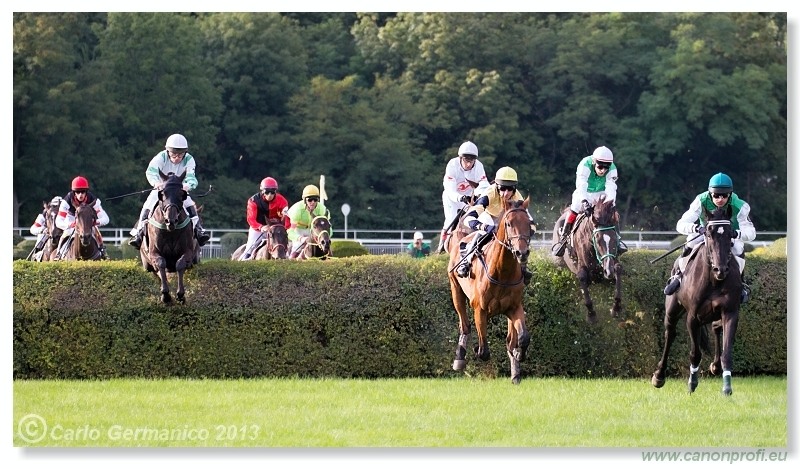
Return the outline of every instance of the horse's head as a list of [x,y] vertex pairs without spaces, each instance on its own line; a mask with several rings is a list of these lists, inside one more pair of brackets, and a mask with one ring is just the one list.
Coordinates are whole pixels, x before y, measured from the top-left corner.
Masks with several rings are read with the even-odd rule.
[[181,216],[185,213],[183,209],[183,202],[187,198],[187,194],[183,187],[183,181],[185,177],[185,172],[178,176],[173,173],[166,175],[159,170],[159,173],[163,182],[162,186],[158,193],[159,203],[157,209],[163,219],[163,223],[168,231],[174,230],[178,225]]
[[55,221],[58,215],[59,209],[59,205],[51,205],[45,205],[44,215],[45,219],[45,228],[48,234],[53,247],[57,246],[59,240],[63,232],[64,231],[57,227]]
[[533,233],[530,218],[527,211],[529,203],[529,197],[522,201],[511,201],[506,204],[506,209],[502,216],[498,227],[497,238],[504,247],[509,250],[520,263],[527,263],[530,251],[530,241]]
[[323,254],[324,255],[330,255],[331,249],[331,242],[330,235],[331,225],[328,218],[323,216],[316,216],[311,223],[311,240],[313,244],[317,245]]
[[594,248],[596,260],[602,267],[604,277],[608,279],[614,278],[617,261],[617,255],[619,247],[619,235],[617,228],[619,217],[613,200],[607,200],[602,195],[593,208],[591,217],[592,227],[591,240]]
[[271,224],[268,229],[267,234],[267,238],[268,242],[267,246],[270,256],[275,259],[285,259],[288,257],[287,252],[289,241],[287,231],[282,222],[277,224]]
[[733,211],[729,205],[724,208],[718,208],[712,211],[703,208],[703,212],[706,220],[705,244],[711,269],[711,273],[717,281],[721,281],[725,279],[729,271],[729,264],[732,256],[731,243],[733,236],[733,230],[730,219]]
[[75,232],[82,246],[89,246],[92,240],[93,230],[97,220],[97,214],[93,206],[84,204],[79,206],[76,208],[75,221]]

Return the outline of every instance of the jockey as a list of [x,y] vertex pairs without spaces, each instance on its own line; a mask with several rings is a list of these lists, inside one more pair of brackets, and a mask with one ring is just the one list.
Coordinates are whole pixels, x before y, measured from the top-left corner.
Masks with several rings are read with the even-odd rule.
[[420,258],[429,256],[431,247],[429,243],[424,242],[424,237],[422,232],[418,231],[413,234],[413,242],[408,244],[406,247],[406,253],[413,258]]
[[488,182],[483,165],[480,161],[477,161],[478,155],[478,148],[472,141],[466,141],[459,146],[458,156],[453,158],[448,162],[443,179],[442,201],[444,210],[445,219],[436,253],[444,253],[444,244],[452,227],[457,224],[457,218],[460,210],[471,203],[475,188],[483,182]]
[[78,205],[89,205],[93,207],[97,214],[97,219],[95,229],[95,234],[103,259],[107,259],[102,237],[99,230],[99,226],[104,226],[109,223],[109,217],[101,205],[101,201],[89,190],[89,182],[84,176],[77,176],[72,180],[71,189],[61,200],[58,213],[55,222],[56,227],[63,230],[57,249],[56,259],[61,259],[66,253],[70,243],[64,242],[71,237],[74,231],[76,210]]
[[[139,220],[130,233],[131,237],[129,244],[137,249],[141,247],[146,221],[158,201],[158,194],[163,182],[158,171],[164,174],[172,173],[176,175],[186,174],[183,181],[183,188],[187,193],[197,187],[198,183],[195,174],[195,159],[188,151],[188,142],[182,134],[173,134],[168,137],[164,150],[160,152],[151,159],[145,174],[148,181],[154,188],[150,193],[141,211]],[[195,203],[187,194],[183,206],[191,218],[194,228],[194,233],[199,245],[203,246],[207,243],[210,237],[201,226]]]
[[[464,278],[468,277],[472,259],[477,251],[491,239],[503,210],[504,201],[524,200],[517,190],[518,180],[516,171],[509,167],[502,167],[497,171],[494,182],[489,187],[485,194],[479,197],[464,219],[464,224],[478,232],[467,245],[462,242],[460,246],[461,258],[457,268],[457,276]],[[523,263],[522,268],[524,281],[527,286],[530,282],[532,274],[528,269],[527,265]],[[535,224],[532,218],[528,213],[532,229],[535,233]]]
[[34,260],[41,260],[41,254],[48,236],[46,223],[46,215],[51,207],[57,210],[60,206],[62,199],[60,196],[56,196],[50,201],[49,206],[45,204],[43,212],[39,213],[34,223],[30,228],[30,233],[37,236],[37,241],[34,248]]
[[[312,231],[310,231],[312,220],[318,216],[323,216],[330,219],[330,214],[328,210],[320,200],[320,191],[315,185],[307,185],[302,192],[302,200],[295,203],[289,209],[287,214],[290,220],[290,227],[287,233],[292,245],[289,258],[296,258],[304,246]],[[332,227],[329,232],[332,236]]]
[[250,197],[247,202],[246,218],[249,226],[247,243],[244,251],[238,260],[244,261],[250,259],[257,240],[261,238],[263,233],[267,231],[269,226],[275,224],[282,224],[288,229],[290,225],[290,220],[288,216],[288,202],[283,195],[279,194],[277,181],[271,177],[266,177],[260,182],[259,192]]
[[682,276],[681,265],[680,261],[691,253],[694,247],[705,242],[705,222],[702,218],[702,211],[703,207],[710,211],[728,206],[732,208],[731,226],[735,232],[735,236],[732,242],[731,252],[738,257],[737,261],[742,275],[742,291],[741,304],[746,303],[750,296],[751,291],[749,286],[745,283],[743,274],[744,262],[744,243],[756,239],[756,229],[749,218],[750,208],[748,203],[741,199],[733,191],[732,179],[724,173],[716,173],[709,181],[708,191],[698,194],[691,203],[689,208],[682,216],[676,224],[676,229],[679,233],[687,235],[687,242],[681,255],[675,262],[672,274],[664,291],[664,295],[671,295],[679,289]]
[[[569,215],[561,229],[561,239],[554,247],[556,251],[555,255],[559,257],[563,256],[567,245],[566,241],[574,226],[578,213],[587,213],[603,194],[607,200],[616,201],[618,171],[613,161],[613,153],[605,145],[595,149],[592,155],[584,157],[579,163],[576,170],[576,188],[573,192]],[[623,243],[619,244],[618,256],[627,251]]]

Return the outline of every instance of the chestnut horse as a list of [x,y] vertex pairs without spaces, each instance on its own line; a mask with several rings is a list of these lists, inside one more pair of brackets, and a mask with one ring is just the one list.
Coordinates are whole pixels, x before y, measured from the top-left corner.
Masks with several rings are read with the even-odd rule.
[[[598,320],[589,291],[589,284],[610,279],[615,284],[614,302],[610,312],[612,317],[619,317],[622,307],[622,277],[623,269],[617,258],[621,241],[617,229],[619,218],[613,201],[606,201],[602,195],[589,214],[581,214],[576,222],[564,256],[555,258],[557,264],[566,267],[577,276],[587,312],[587,320],[593,324]],[[559,232],[570,210],[566,208],[556,223],[553,233],[553,242],[557,243],[560,239]]]
[[329,219],[323,216],[316,216],[311,223],[310,235],[305,242],[305,246],[298,254],[297,259],[308,259],[315,258],[326,259],[332,255],[330,234],[331,226]]
[[[256,240],[256,245],[253,249],[250,259],[259,260],[284,259],[288,259],[288,243],[289,243],[287,231],[282,222],[276,220],[268,225],[267,231],[263,232],[260,240]],[[244,251],[246,244],[237,248],[231,256],[231,260],[238,260]]]
[[680,289],[673,294],[666,296],[664,325],[665,329],[663,354],[650,383],[657,388],[664,386],[669,352],[676,335],[676,325],[683,312],[687,313],[686,323],[690,340],[690,363],[688,387],[690,393],[697,388],[701,353],[700,346],[707,337],[706,327],[710,323],[715,336],[714,358],[709,368],[711,374],[718,375],[721,370],[723,379],[722,394],[732,395],[731,376],[733,365],[732,351],[738,323],[742,284],[738,261],[731,251],[731,239],[735,233],[730,222],[732,210],[729,205],[726,209],[718,208],[711,212],[704,208],[702,219],[707,220],[703,244],[696,247],[688,257],[687,265],[683,270]]
[[141,261],[144,268],[158,276],[161,282],[161,302],[170,304],[172,300],[166,272],[177,272],[178,284],[176,291],[177,301],[185,303],[185,290],[183,281],[184,271],[199,262],[199,247],[194,237],[192,221],[182,204],[188,195],[183,188],[184,173],[179,176],[172,174],[166,175],[159,171],[162,181],[165,181],[158,193],[158,201],[148,220],[144,241],[140,250]]
[[63,260],[101,260],[102,254],[97,236],[95,227],[97,219],[97,213],[93,206],[83,204],[76,207],[74,232],[70,240],[64,240],[71,243],[64,255]]
[[459,243],[450,243],[448,273],[453,304],[459,318],[459,338],[453,365],[455,371],[463,370],[466,365],[466,350],[471,330],[470,320],[467,314],[467,299],[473,310],[475,326],[478,336],[478,343],[475,349],[476,357],[486,361],[490,356],[487,337],[488,321],[497,314],[507,316],[508,330],[506,340],[507,353],[509,357],[512,383],[519,384],[521,377],[520,362],[524,361],[530,340],[525,321],[525,313],[522,306],[524,287],[521,263],[526,263],[529,255],[529,244],[532,234],[532,230],[527,210],[529,199],[522,201],[508,202],[499,220],[494,237],[486,246],[483,253],[479,251],[474,257],[468,278],[459,278],[455,270],[461,259]]

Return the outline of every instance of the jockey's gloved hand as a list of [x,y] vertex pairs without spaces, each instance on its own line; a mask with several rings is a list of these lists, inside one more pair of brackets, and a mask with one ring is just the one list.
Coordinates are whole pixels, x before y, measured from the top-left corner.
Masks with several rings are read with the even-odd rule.
[[588,215],[591,209],[591,207],[590,203],[586,200],[582,200],[581,205],[582,203],[582,211]]
[[703,235],[706,233],[706,229],[704,226],[697,224],[695,225],[694,226],[694,231],[701,235]]
[[464,203],[469,204],[471,203],[472,197],[468,195],[462,195],[459,200]]
[[487,224],[482,224],[481,228],[482,228],[483,232],[484,230],[487,234],[491,234],[496,232],[496,227],[495,225]]

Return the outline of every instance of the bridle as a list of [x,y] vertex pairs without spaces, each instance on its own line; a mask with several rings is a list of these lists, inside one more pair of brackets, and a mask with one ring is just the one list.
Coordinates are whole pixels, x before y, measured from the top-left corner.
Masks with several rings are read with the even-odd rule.
[[[602,265],[604,259],[609,258],[616,259],[619,246],[619,238],[615,224],[607,225],[600,225],[600,223],[595,223],[594,217],[590,217],[592,220],[592,232],[591,239],[597,262]],[[600,254],[601,250],[597,240],[598,238],[597,234],[601,234],[606,231],[611,231],[616,240],[614,244],[614,252],[609,248],[606,253],[602,255]]]
[[[712,220],[706,223],[706,232],[705,237],[711,240],[711,234],[713,231],[714,227],[719,226],[723,227],[726,226],[730,227],[731,223],[730,220]],[[712,272],[719,270],[720,266],[715,266],[713,262],[711,243],[707,242],[704,239],[705,248],[707,252],[707,263],[711,268]],[[724,262],[726,266],[733,255],[732,250],[728,249],[728,254]]]

